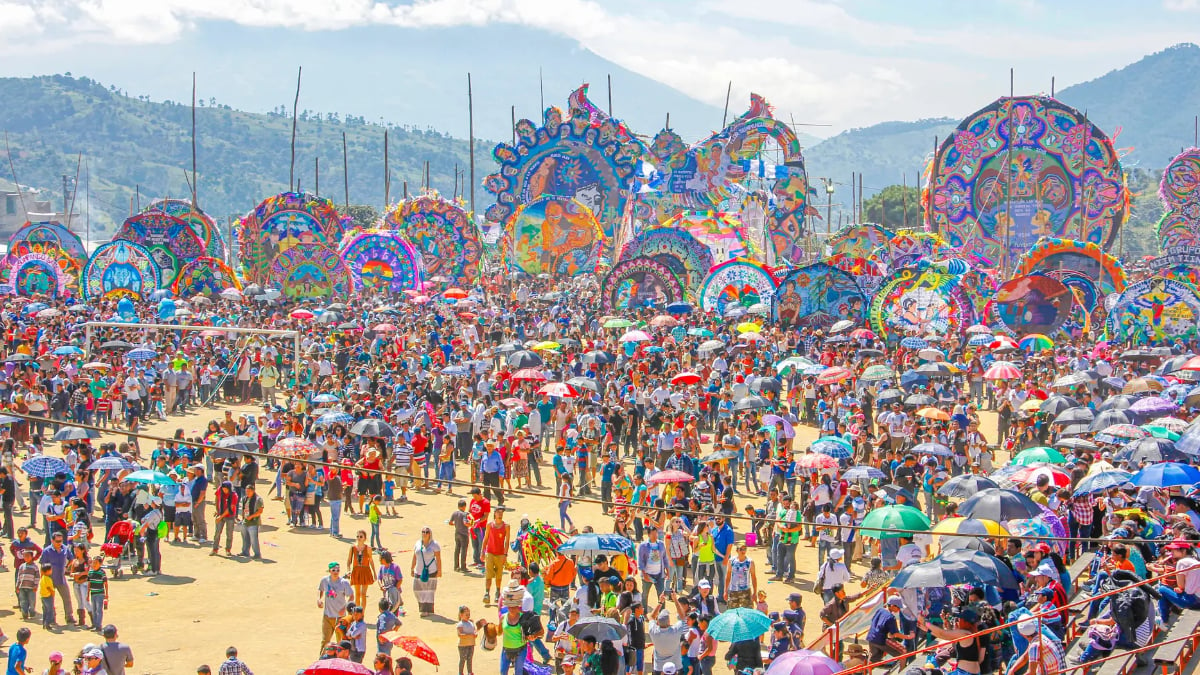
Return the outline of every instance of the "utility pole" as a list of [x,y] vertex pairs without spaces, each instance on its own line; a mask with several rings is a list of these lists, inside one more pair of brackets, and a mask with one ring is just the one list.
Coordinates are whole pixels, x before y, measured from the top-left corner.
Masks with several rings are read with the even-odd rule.
[[826,223],[827,235],[831,233],[832,225],[831,213],[832,205],[832,197],[835,191],[833,180],[830,178],[822,178],[827,196],[827,206]]
[[66,174],[62,174],[63,206],[64,222],[69,222],[70,210],[70,205],[71,201],[70,196],[70,176]]

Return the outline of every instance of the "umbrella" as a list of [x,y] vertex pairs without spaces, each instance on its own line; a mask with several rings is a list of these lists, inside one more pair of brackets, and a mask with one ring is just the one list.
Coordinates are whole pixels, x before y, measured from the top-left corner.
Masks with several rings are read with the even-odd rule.
[[699,383],[701,380],[701,376],[693,372],[681,372],[671,378],[670,383],[678,385],[690,385]]
[[613,318],[606,320],[603,324],[603,328],[610,329],[628,328],[634,326],[634,322],[624,318]]
[[838,460],[827,454],[811,452],[807,452],[799,457],[796,461],[796,466],[809,469],[836,469],[839,465]]
[[782,436],[785,438],[794,438],[795,433],[793,427],[790,422],[786,419],[777,415],[770,414],[764,416],[762,420],[764,427],[772,427],[782,425]]
[[1135,464],[1160,462],[1166,460],[1187,459],[1177,452],[1175,443],[1170,440],[1152,437],[1146,437],[1128,442],[1113,456],[1116,461],[1129,461]]
[[816,381],[817,385],[828,385],[837,383],[854,377],[854,373],[846,367],[836,366],[827,369],[817,376]]
[[304,438],[296,437],[290,437],[279,441],[272,446],[268,453],[272,456],[296,459],[307,459],[319,454],[321,450],[318,446]]
[[714,334],[711,330],[704,328],[689,328],[686,332],[687,335],[695,337],[702,337],[711,338]]
[[699,345],[698,350],[702,352],[713,351],[723,349],[726,347],[725,343],[719,340],[709,340],[704,342]]
[[1126,394],[1130,394],[1161,391],[1166,387],[1163,383],[1149,377],[1140,377],[1126,383],[1122,388],[1121,393]]
[[154,349],[144,348],[139,348],[129,351],[126,356],[129,360],[148,360],[154,358],[157,354]]
[[893,402],[898,402],[903,400],[904,396],[903,392],[898,389],[890,388],[879,392],[876,396],[876,403],[881,406]]
[[63,427],[53,435],[52,440],[60,442],[69,441],[76,441],[99,438],[101,433],[93,430],[75,427]]
[[436,666],[440,665],[438,657],[431,647],[418,637],[400,635],[398,630],[394,630],[383,633],[379,636],[415,657]]
[[1036,485],[1044,475],[1055,488],[1063,488],[1071,486],[1071,475],[1062,469],[1050,466],[1024,466],[1008,478],[1014,483],[1021,485]]
[[885,365],[872,365],[864,370],[859,377],[860,380],[886,380],[894,377],[896,373],[893,369]]
[[1115,424],[1104,428],[1095,437],[1097,441],[1111,443],[1147,437],[1149,433],[1139,427],[1128,424]]
[[568,629],[569,634],[578,640],[591,636],[598,642],[606,640],[617,641],[628,635],[627,629],[615,620],[607,617],[599,616],[590,616],[580,620]]
[[988,345],[989,349],[996,351],[1013,351],[1018,349],[1018,343],[1010,337],[1006,335],[997,335],[993,341]]
[[694,308],[691,304],[684,302],[676,302],[666,305],[665,309],[668,313],[675,314],[687,314],[692,312]]
[[533,368],[524,368],[516,371],[511,377],[512,381],[532,381],[543,382],[547,380],[546,376],[540,371]]
[[868,348],[858,350],[857,355],[861,358],[880,358],[886,355],[878,349]]
[[1012,463],[1023,466],[1040,463],[1061,464],[1066,464],[1066,458],[1059,452],[1053,448],[1042,446],[1028,448],[1020,452],[1013,458]]
[[519,369],[537,367],[544,365],[542,358],[534,352],[526,350],[519,350],[508,355],[507,362],[511,367]]
[[1128,410],[1142,416],[1143,419],[1147,418],[1162,417],[1170,414],[1178,409],[1178,405],[1172,400],[1158,396],[1148,396],[1138,400],[1132,404]]
[[936,404],[937,400],[933,397],[926,394],[913,394],[904,399],[904,405],[912,407],[931,406]]
[[29,475],[45,479],[52,478],[57,474],[61,473],[70,475],[70,468],[64,460],[56,457],[51,457],[44,455],[37,455],[25,461],[21,466],[22,471]]
[[136,464],[116,455],[108,455],[99,458],[94,461],[87,467],[89,471],[93,470],[97,471],[110,470],[120,471],[123,470],[136,470],[140,467]]
[[876,479],[883,479],[887,476],[881,470],[875,467],[867,465],[862,465],[851,467],[842,473],[842,478],[849,482]]
[[1185,432],[1175,443],[1176,450],[1192,456],[1200,455],[1200,427],[1192,427]]
[[73,345],[68,345],[64,346],[60,346],[53,350],[53,354],[57,356],[72,356],[81,355],[84,353],[82,349]]
[[829,456],[836,459],[849,459],[853,453],[853,448],[847,441],[839,437],[833,436],[828,436],[820,438],[812,443],[809,449],[810,451]]
[[344,412],[336,411],[321,415],[314,423],[317,426],[329,426],[337,424],[353,424],[355,420],[354,416]]
[[931,442],[919,444],[912,448],[911,452],[915,455],[930,455],[948,457],[952,455],[950,448],[942,444]]
[[[1039,403],[1038,412],[1050,415],[1058,415],[1069,409],[1080,408],[1081,404],[1073,398],[1060,394],[1054,394]],[[1091,415],[1088,419],[1090,421],[1094,415],[1089,409],[1087,409]]]
[[752,395],[743,398],[734,403],[734,411],[743,411],[768,408],[772,407],[771,402],[760,396]]
[[1058,378],[1054,380],[1051,386],[1057,388],[1064,388],[1081,385],[1090,382],[1090,378],[1084,373],[1080,372],[1076,372]]
[[950,367],[946,364],[941,362],[932,362],[923,364],[911,371],[927,377],[934,378],[950,377],[954,374]]
[[634,330],[624,333],[619,339],[620,342],[639,342],[650,341],[651,337],[643,331],[639,330]]
[[153,485],[174,486],[177,482],[171,477],[158,471],[150,469],[145,469],[134,471],[123,478],[124,481]]
[[907,566],[899,571],[889,587],[905,589],[945,587],[961,584],[986,582],[979,568],[964,562],[947,561],[940,557],[931,561]]
[[390,438],[396,436],[396,431],[387,423],[378,419],[368,418],[357,421],[349,430],[350,434],[362,437],[385,438]]
[[1094,451],[1100,448],[1098,445],[1086,439],[1078,438],[1062,438],[1054,443],[1055,446],[1071,450]]
[[563,346],[560,343],[552,341],[543,341],[533,345],[530,349],[533,351],[547,351],[558,350]]
[[999,380],[1014,379],[1019,379],[1022,375],[1020,369],[1005,362],[1004,364],[994,364],[987,369],[984,374],[985,379]]
[[757,376],[749,379],[748,384],[751,391],[757,393],[764,391],[769,391],[778,394],[782,391],[782,383],[778,378],[774,377]]
[[1129,483],[1132,476],[1130,473],[1122,471],[1103,471],[1084,477],[1075,488],[1074,495],[1078,496],[1100,492]]
[[458,377],[469,376],[472,371],[468,366],[462,365],[453,365],[445,367],[441,371],[441,373],[449,376]]
[[1166,417],[1155,420],[1152,426],[1149,425],[1145,427],[1149,432],[1153,427],[1163,428],[1172,432],[1178,433],[1182,433],[1189,427],[1189,423],[1183,420],[1173,417]]
[[1026,336],[1020,340],[1019,345],[1021,349],[1031,353],[1041,351],[1052,348],[1054,344],[1053,340],[1046,336],[1041,334],[1032,334]]
[[289,313],[289,317],[294,319],[307,320],[313,319],[315,315],[311,311],[304,309],[296,309]]
[[772,621],[767,615],[755,609],[739,607],[725,611],[712,618],[707,631],[710,636],[719,641],[734,642],[756,639],[767,632],[771,627]]
[[83,365],[82,368],[84,370],[107,370],[113,368],[110,364],[102,362],[90,362]]
[[737,458],[740,454],[736,451],[717,451],[701,458],[697,461],[702,464],[705,464],[728,461]]
[[787,652],[774,659],[764,675],[833,675],[843,670],[843,665],[821,652],[800,649]]
[[928,531],[931,525],[929,518],[917,508],[906,505],[891,505],[871,510],[864,519],[861,526],[863,535],[878,539],[891,538],[912,537],[911,533],[903,532],[897,532],[893,530]]
[[849,320],[839,320],[832,325],[829,329],[830,335],[841,333],[849,330],[855,326],[854,322]]
[[595,380],[587,377],[579,376],[570,378],[565,383],[577,389],[587,389],[594,392],[598,392],[598,385]]
[[988,583],[1005,588],[1017,588],[1017,581],[1010,567],[998,557],[978,550],[955,550],[941,554],[938,559],[953,563],[965,563],[981,571],[980,579]]
[[1175,462],[1165,462],[1149,466],[1134,474],[1130,479],[1133,484],[1140,487],[1149,486],[1154,487],[1189,486],[1200,482],[1200,470],[1186,464]]
[[610,353],[598,350],[596,351],[590,351],[584,354],[582,358],[584,363],[597,364],[610,364],[616,362],[616,357]]
[[950,415],[944,411],[934,407],[925,407],[917,411],[916,415],[930,420],[947,421],[950,419]]
[[613,534],[586,533],[573,536],[557,548],[559,552],[570,555],[589,554],[612,552],[627,554],[633,552],[634,546],[632,541],[625,537]]
[[988,519],[1000,522],[1017,519],[1036,517],[1042,512],[1037,503],[1018,491],[998,488],[990,488],[981,491],[960,504],[958,512],[962,516],[980,519]]
[[374,675],[374,672],[361,664],[349,660],[336,658],[318,660],[303,671],[303,675]]
[[652,485],[673,483],[690,482],[694,481],[694,476],[682,471],[671,469],[655,472],[645,479],[646,485]]
[[932,533],[943,535],[975,535],[997,537],[1004,537],[1009,536],[1009,532],[998,522],[993,520],[956,517],[952,517],[939,522],[932,528]]
[[1064,425],[1074,423],[1090,423],[1094,418],[1094,414],[1090,408],[1082,407],[1075,407],[1063,411],[1056,416],[1051,424],[1060,425]]
[[921,349],[927,347],[928,343],[923,339],[916,337],[905,337],[900,341],[900,345],[908,349]]
[[234,435],[236,436],[228,436],[218,439],[215,445],[220,448],[250,452],[258,451],[259,447],[258,441],[248,436]]
[[968,346],[985,346],[991,343],[995,339],[993,334],[989,333],[981,333],[970,336],[967,341]]
[[1124,410],[1129,408],[1136,401],[1135,397],[1125,394],[1116,394],[1104,400],[1101,404],[1097,406],[1097,412],[1112,410]]
[[850,337],[860,340],[874,340],[877,336],[874,332],[866,328],[860,328],[850,332]]
[[564,382],[552,382],[544,385],[537,390],[537,394],[547,396],[561,398],[574,398],[580,395],[578,390],[569,384]]
[[966,498],[986,489],[999,487],[995,481],[985,476],[970,474],[961,474],[946,481],[937,491],[940,495],[951,497]]

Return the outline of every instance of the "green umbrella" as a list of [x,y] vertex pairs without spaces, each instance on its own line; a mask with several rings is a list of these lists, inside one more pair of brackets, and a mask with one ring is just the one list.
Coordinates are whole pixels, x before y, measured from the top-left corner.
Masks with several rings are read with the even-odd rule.
[[708,338],[713,337],[714,333],[710,330],[705,328],[688,328],[687,331],[687,335],[697,337],[704,337]]
[[721,613],[711,619],[708,629],[708,634],[716,640],[730,642],[734,642],[757,639],[769,630],[772,623],[770,618],[765,614],[755,609],[739,607]]
[[1181,439],[1181,434],[1178,433],[1164,427],[1156,425],[1147,425],[1142,427],[1145,430],[1150,433],[1152,437],[1174,441]]
[[631,327],[635,325],[632,321],[622,318],[614,318],[606,321],[603,325],[604,328],[609,329],[618,329]]
[[1026,466],[1040,463],[1061,464],[1066,464],[1066,459],[1061,453],[1054,449],[1049,447],[1040,446],[1026,449],[1022,451],[1013,458],[1012,463],[1017,465]]
[[926,531],[930,529],[931,523],[928,517],[917,508],[906,505],[890,505],[875,509],[868,513],[862,523],[862,534],[876,539],[891,538],[912,537],[912,533],[888,531],[893,530]]
[[896,375],[895,371],[888,366],[879,364],[880,365],[873,365],[865,369],[859,377],[860,380],[884,380],[892,378]]

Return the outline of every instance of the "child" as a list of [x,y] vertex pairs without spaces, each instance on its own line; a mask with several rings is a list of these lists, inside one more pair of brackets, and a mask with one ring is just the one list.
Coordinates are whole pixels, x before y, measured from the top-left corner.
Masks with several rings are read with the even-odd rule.
[[10,647],[8,651],[7,672],[20,674],[27,673],[31,673],[33,669],[26,667],[27,651],[27,645],[31,637],[31,630],[27,627],[20,627],[16,633],[17,639],[17,644]]
[[107,395],[103,395],[95,400],[96,425],[105,428],[109,426],[112,410],[112,400],[107,397]]
[[477,636],[476,626],[470,620],[470,608],[464,605],[459,608],[458,616],[459,620],[456,629],[458,637],[458,652],[459,656],[458,667],[458,675],[473,675],[473,658]]
[[351,608],[352,619],[349,624],[345,632],[345,638],[353,643],[350,655],[350,661],[361,664],[364,660],[366,648],[366,625],[363,616],[364,612],[364,608],[356,605]]
[[759,590],[756,599],[756,609],[763,614],[769,614],[769,610],[767,600],[767,594],[765,590]]
[[39,564],[33,560],[34,550],[26,548],[21,550],[21,554],[24,561],[16,570],[16,586],[20,611],[23,619],[31,619],[36,615],[35,598],[39,585],[39,578],[41,574],[41,569]]
[[55,625],[56,617],[54,599],[55,588],[52,576],[53,568],[49,563],[40,565],[41,575],[38,588],[39,595],[41,599],[42,611],[42,625],[44,629],[49,629]]
[[380,599],[378,604],[379,614],[376,621],[377,641],[377,653],[380,654],[390,655],[393,647],[392,643],[384,637],[384,634],[399,627],[402,623],[393,612],[390,601],[386,597]]
[[383,504],[387,510],[387,515],[394,517],[398,515],[394,508],[395,504],[394,494],[395,490],[395,478],[389,475],[385,480],[383,486]]
[[399,616],[404,616],[402,593],[403,574],[401,568],[394,562],[392,553],[388,551],[379,551],[380,565],[377,578],[380,587],[384,594],[384,600],[388,603],[389,611],[393,611]]
[[90,569],[87,576],[87,581],[92,627],[95,631],[100,631],[103,624],[103,616],[108,604],[108,579],[101,567],[101,559],[99,555],[90,560]]
[[438,474],[437,473],[438,481],[436,487],[435,492],[440,492],[443,480],[447,481],[446,492],[447,495],[454,495],[452,482],[455,476],[454,447],[449,435],[447,436],[443,444],[439,457]]
[[372,499],[368,506],[368,520],[370,524],[370,535],[369,544],[374,548],[382,548],[380,537],[380,525],[381,515],[380,506],[382,503],[382,497],[376,494]]

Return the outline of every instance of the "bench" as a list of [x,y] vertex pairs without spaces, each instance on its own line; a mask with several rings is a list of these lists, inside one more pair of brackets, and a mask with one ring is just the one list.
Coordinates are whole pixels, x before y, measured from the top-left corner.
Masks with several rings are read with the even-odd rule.
[[1083,574],[1089,570],[1095,555],[1095,552],[1085,552],[1076,559],[1068,568],[1068,573],[1074,584],[1078,586],[1080,580]]
[[1093,675],[1125,675],[1136,668],[1136,655],[1127,653],[1118,653],[1114,652],[1109,660],[1102,662],[1097,670],[1091,673]]
[[[1196,652],[1200,635],[1196,634],[1200,624],[1200,610],[1184,610],[1182,614],[1177,617],[1163,640],[1170,644],[1164,644],[1153,651],[1152,659],[1156,666],[1161,668],[1163,675],[1180,670],[1185,662]],[[1183,640],[1179,638],[1192,637],[1192,640]],[[1178,642],[1170,643],[1170,641],[1178,639]]]

